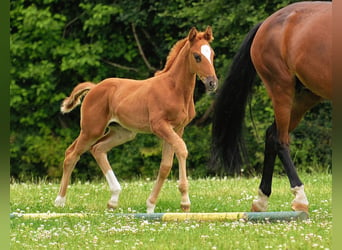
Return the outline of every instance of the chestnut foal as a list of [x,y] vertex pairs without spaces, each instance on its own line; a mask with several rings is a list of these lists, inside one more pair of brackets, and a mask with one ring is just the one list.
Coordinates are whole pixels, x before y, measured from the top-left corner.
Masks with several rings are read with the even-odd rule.
[[153,214],[159,193],[164,182],[170,172],[175,154],[179,163],[179,190],[181,194],[181,208],[185,211],[190,211],[190,201],[188,193],[188,182],[186,172],[186,161],[188,154],[186,145],[182,138],[184,128],[195,116],[193,96],[197,74],[209,92],[217,89],[217,79],[213,63],[214,53],[209,44],[213,39],[211,26],[203,32],[199,32],[193,27],[187,37],[177,42],[170,52],[164,69],[156,73],[154,77],[144,80],[137,80],[114,78],[108,78],[97,84],[86,82],[78,84],[74,89],[69,97],[64,100],[60,110],[64,113],[69,112],[81,103],[81,98],[85,95],[81,109],[80,134],[74,142],[66,149],[63,167],[63,174],[59,192],[55,202],[55,206],[65,206],[66,193],[71,173],[80,157],[85,152],[89,150],[96,160],[107,180],[111,193],[111,197],[107,204],[109,208],[117,208],[118,200],[121,189],[120,185],[107,159],[107,152],[114,147],[134,139],[137,133],[152,133],[163,140],[162,158],[159,173],[154,187],[146,202],[147,212]]

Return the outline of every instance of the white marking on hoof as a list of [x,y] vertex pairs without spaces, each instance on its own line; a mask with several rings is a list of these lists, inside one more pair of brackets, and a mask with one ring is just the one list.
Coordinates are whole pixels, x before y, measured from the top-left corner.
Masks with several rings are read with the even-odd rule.
[[119,201],[115,200],[110,199],[107,204],[107,208],[110,209],[116,209],[118,206],[118,202]]
[[294,209],[296,211],[304,211],[308,212],[308,209],[309,203],[304,191],[304,185],[302,185],[292,188],[291,187],[291,192],[295,195],[295,199],[292,202],[292,209]]
[[107,204],[107,207],[111,209],[116,209],[118,206],[119,195],[121,192],[121,187],[113,171],[111,170],[109,170],[106,174],[105,176],[107,180],[111,193],[111,199],[110,199]]
[[147,209],[147,213],[154,213],[154,210],[156,205],[151,203],[148,198],[146,202]]
[[263,212],[267,211],[268,205],[268,198],[259,188],[258,193],[258,198],[254,200],[253,199],[252,208],[251,210],[254,212]]
[[58,207],[63,207],[65,206],[66,198],[67,197],[61,197],[59,194],[55,200],[55,206]]

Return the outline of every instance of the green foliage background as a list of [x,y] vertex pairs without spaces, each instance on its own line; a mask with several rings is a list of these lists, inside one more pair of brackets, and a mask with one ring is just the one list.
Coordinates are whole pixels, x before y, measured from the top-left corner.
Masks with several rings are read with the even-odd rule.
[[[98,82],[107,77],[120,77],[142,79],[152,76],[155,70],[162,68],[169,51],[175,42],[185,37],[192,26],[204,31],[207,25],[212,25],[215,39],[212,44],[216,54],[215,65],[219,81],[223,82],[232,59],[242,40],[251,27],[291,1],[285,0],[265,1],[249,0],[233,1],[219,0],[207,1],[165,0],[151,1],[119,0],[111,1],[63,0],[12,0],[10,4],[10,25],[11,81],[10,85],[11,131],[10,139],[11,153],[11,176],[22,181],[43,177],[54,178],[61,176],[64,151],[79,133],[79,108],[69,114],[62,115],[59,110],[61,102],[71,91],[76,84],[83,81]],[[306,171],[331,171],[331,103],[325,102],[310,111],[293,135],[291,150],[296,164]],[[109,154],[110,161],[115,172],[119,178],[131,179],[138,176],[153,177],[158,172],[161,150],[161,142],[152,135],[139,135],[135,140],[112,150]],[[202,85],[198,82],[195,95],[197,116],[194,122],[186,128],[184,137],[190,153],[188,160],[189,175],[196,177],[208,175],[207,165],[210,149],[210,114],[206,113],[210,108],[215,96],[206,94]],[[244,170],[243,174],[253,174],[260,173],[263,159],[263,139],[265,130],[273,120],[273,111],[262,84],[255,89],[255,94],[251,102],[252,116],[247,115],[245,133],[250,159]],[[103,175],[90,154],[84,154],[73,172],[73,177],[84,179],[94,179]],[[144,61],[137,45],[139,41],[148,64]],[[175,164],[172,174],[177,175],[177,168]],[[277,171],[282,174],[282,169],[278,167]]]

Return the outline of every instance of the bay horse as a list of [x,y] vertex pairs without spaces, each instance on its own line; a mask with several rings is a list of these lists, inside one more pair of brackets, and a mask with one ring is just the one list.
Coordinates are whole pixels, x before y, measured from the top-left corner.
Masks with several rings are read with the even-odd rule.
[[242,135],[242,130],[247,102],[252,92],[257,74],[263,83],[271,100],[274,112],[274,123],[266,130],[263,171],[257,197],[252,204],[252,211],[266,211],[271,193],[272,178],[276,156],[280,158],[290,183],[291,190],[295,197],[291,204],[292,210],[309,212],[309,203],[304,190],[304,186],[299,177],[290,155],[289,145],[290,141],[289,133],[294,130],[306,112],[315,105],[324,99],[332,100],[332,6],[331,2],[297,2],[289,5],[275,12],[263,21],[252,28],[246,36],[234,58],[227,77],[219,91],[214,104],[214,109],[212,129],[212,151],[209,166],[214,169],[221,165],[225,171],[232,173],[239,169],[243,163],[246,155]]
[[186,174],[186,162],[188,151],[185,143],[182,138],[185,126],[195,117],[195,110],[193,97],[197,74],[208,91],[215,91],[217,84],[217,79],[214,67],[214,51],[209,45],[213,39],[212,29],[209,25],[204,32],[199,32],[194,26],[189,32],[187,37],[177,42],[170,51],[164,69],[155,73],[153,77],[143,80],[138,80],[114,78],[107,78],[97,84],[89,82],[80,83],[74,88],[69,97],[65,98],[61,106],[61,113],[69,112],[82,102],[80,98],[84,97],[81,107],[80,133],[76,140],[67,148],[63,165],[63,173],[59,192],[55,202],[55,206],[64,206],[66,201],[66,193],[71,174],[77,162],[82,154],[89,150],[99,165],[108,183],[111,193],[111,197],[107,204],[108,208],[117,208],[119,196],[121,187],[108,161],[107,152],[114,147],[134,139],[137,133],[151,133],[163,140],[162,155],[159,171],[155,185],[146,202],[148,213],[153,213],[155,208],[158,195],[166,178],[170,173],[175,153],[179,164],[179,190],[181,194],[181,208],[185,211],[190,211],[190,201],[188,193],[188,182]]

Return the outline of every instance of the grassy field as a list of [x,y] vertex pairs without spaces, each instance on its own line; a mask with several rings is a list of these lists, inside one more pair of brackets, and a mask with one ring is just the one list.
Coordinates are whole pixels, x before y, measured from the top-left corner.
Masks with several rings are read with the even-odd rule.
[[[41,182],[36,184],[30,183],[12,183],[10,188],[11,194],[10,198],[11,212],[26,213],[40,213],[45,212],[72,213],[76,212],[95,213],[99,215],[81,218],[67,217],[48,219],[34,219],[12,218],[10,236],[11,249],[169,249],[331,249],[332,221],[332,177],[328,174],[319,174],[315,175],[301,174],[310,204],[310,220],[302,221],[261,223],[237,221],[229,222],[202,222],[194,221],[174,222],[152,221],[124,218],[116,216],[117,213],[145,213],[145,201],[151,190],[154,180],[138,180],[130,182],[121,182],[123,189],[120,199],[120,208],[115,211],[107,211],[106,203],[109,198],[109,191],[106,182],[76,183],[70,184],[66,208],[55,208],[53,204],[59,185],[54,183]],[[230,178],[226,179],[208,178],[209,179],[190,180],[190,198],[192,203],[191,212],[246,212],[250,210],[251,203],[255,196],[259,182],[259,178]],[[275,177],[273,184],[273,193],[270,199],[269,211],[289,211],[291,201],[293,197],[290,192],[287,177]],[[177,181],[169,180],[164,184],[155,212],[179,212],[180,197],[177,186]]]

